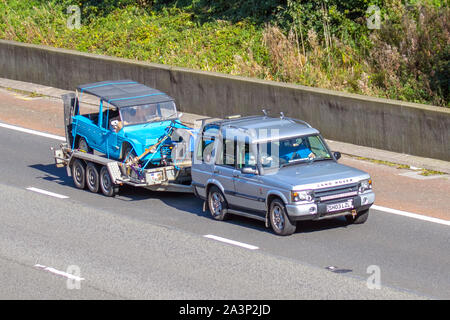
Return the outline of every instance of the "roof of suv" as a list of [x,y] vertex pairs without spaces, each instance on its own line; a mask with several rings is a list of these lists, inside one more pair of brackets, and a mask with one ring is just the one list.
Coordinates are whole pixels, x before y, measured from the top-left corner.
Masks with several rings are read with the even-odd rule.
[[314,134],[319,134],[318,130],[313,128],[307,123],[303,121],[285,117],[281,118],[277,118],[265,116],[249,116],[251,117],[246,117],[231,119],[227,119],[215,122],[217,124],[227,131],[227,135],[240,136],[251,136],[253,142],[261,142],[271,140],[275,137],[278,139],[284,139],[299,136]]

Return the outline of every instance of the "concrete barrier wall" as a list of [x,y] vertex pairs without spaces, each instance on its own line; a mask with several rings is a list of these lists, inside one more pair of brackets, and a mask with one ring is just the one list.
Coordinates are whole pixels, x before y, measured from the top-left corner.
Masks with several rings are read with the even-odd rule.
[[271,115],[278,115],[281,110],[288,116],[304,120],[320,130],[325,138],[360,145],[420,156],[450,161],[450,113],[449,109],[363,96],[301,86],[200,71],[89,54],[73,51],[0,40],[0,77],[30,82],[72,90],[79,84],[105,80],[132,79],[163,91],[175,98],[178,106],[181,111],[219,117],[236,114],[247,115],[260,114],[263,108],[270,109]]

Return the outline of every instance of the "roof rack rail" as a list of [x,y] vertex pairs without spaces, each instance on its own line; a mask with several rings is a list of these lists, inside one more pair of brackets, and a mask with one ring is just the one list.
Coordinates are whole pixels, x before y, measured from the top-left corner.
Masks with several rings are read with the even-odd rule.
[[283,119],[287,119],[300,124],[306,125],[307,127],[312,128],[312,126],[308,123],[305,121],[293,118],[286,118],[286,117]]
[[207,120],[213,120],[217,118],[210,117],[206,117],[204,118],[196,119],[195,122],[200,121],[201,121],[201,126],[202,128],[205,124]]
[[227,119],[235,119],[243,117],[240,115],[231,115],[224,118]]
[[260,115],[256,115],[252,116],[246,116],[242,117],[242,116],[238,118],[224,119],[223,123],[232,122],[237,122],[251,120],[251,119],[264,118],[264,116]]

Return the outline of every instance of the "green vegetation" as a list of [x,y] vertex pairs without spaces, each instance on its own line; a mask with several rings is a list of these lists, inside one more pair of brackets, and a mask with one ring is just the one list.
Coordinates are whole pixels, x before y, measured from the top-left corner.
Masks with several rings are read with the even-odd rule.
[[370,162],[377,164],[385,165],[387,166],[394,167],[397,169],[410,169],[410,166],[405,164],[401,164],[395,163],[389,161],[379,160],[363,157],[356,156],[355,158],[359,160],[362,160]]
[[[293,83],[393,99],[450,107],[450,11],[447,0],[320,0],[314,1],[244,0],[50,0],[0,0],[0,38],[128,58],[171,65]],[[366,11],[371,4],[381,8],[381,28],[370,30],[366,23],[370,15]],[[71,29],[66,26],[72,14],[66,10],[71,4],[81,7],[81,29]]]
[[7,87],[0,87],[1,88],[3,88],[9,91],[17,93],[23,96],[25,96],[31,98],[37,98],[44,97],[44,95],[33,91],[27,91],[13,88]]
[[418,172],[418,174],[423,176],[442,175],[446,175],[446,173],[434,170],[429,169],[421,168],[418,169],[405,164],[401,164],[388,161],[380,160],[357,156],[347,155],[348,156],[355,159],[360,160],[367,161],[376,164],[386,165],[387,166],[394,167],[397,169],[409,169]]

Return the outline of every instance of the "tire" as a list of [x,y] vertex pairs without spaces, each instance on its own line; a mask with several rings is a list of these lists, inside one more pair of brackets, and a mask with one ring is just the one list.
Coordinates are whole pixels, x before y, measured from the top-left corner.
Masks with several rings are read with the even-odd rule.
[[85,165],[83,161],[77,159],[73,162],[72,167],[72,175],[75,186],[80,189],[84,189],[86,185]]
[[[121,160],[124,161],[127,157],[129,153],[131,158],[132,157],[133,158],[137,156],[135,151],[133,147],[130,144],[126,143],[125,144],[123,147],[122,157]],[[131,151],[131,155],[130,153]]]
[[99,174],[97,168],[95,164],[91,162],[89,162],[86,167],[86,184],[88,188],[91,192],[96,193],[99,191]]
[[273,230],[276,234],[281,236],[285,236],[293,234],[296,230],[296,223],[292,223],[287,215],[285,206],[283,202],[279,199],[275,199],[270,203],[269,214],[270,223]]
[[218,187],[214,186],[213,186],[209,189],[207,199],[208,207],[212,217],[216,220],[223,221],[227,219],[228,219],[228,205],[225,198],[223,194]]
[[103,166],[100,171],[100,177],[99,181],[100,187],[101,190],[104,195],[110,197],[114,197],[118,190],[117,186],[113,185],[111,177],[106,166]]
[[369,209],[367,209],[357,213],[356,217],[353,217],[352,215],[348,215],[347,214],[346,219],[349,224],[362,224],[366,222],[368,218],[369,214]]
[[89,147],[89,146],[85,138],[81,137],[78,139],[77,148],[81,151],[83,151],[87,153],[91,154],[93,153],[93,149]]

